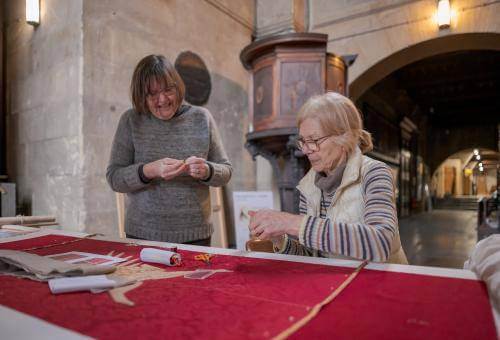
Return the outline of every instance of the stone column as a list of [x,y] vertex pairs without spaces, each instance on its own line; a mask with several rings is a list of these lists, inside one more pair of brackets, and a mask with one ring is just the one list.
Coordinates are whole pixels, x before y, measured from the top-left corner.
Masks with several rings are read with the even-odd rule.
[[308,0],[275,0],[271,1],[265,0],[256,0],[256,7],[257,11],[256,20],[256,26],[254,34],[256,39],[258,40],[262,38],[277,34],[306,32],[308,29]]
[[3,44],[4,44],[3,38],[4,34],[4,12],[5,3],[1,1],[0,6],[0,181],[4,179],[2,176],[6,175],[6,166],[5,162],[6,158],[6,151],[5,144],[6,146],[5,129],[5,121],[4,80],[3,66],[4,62],[3,56],[4,52]]

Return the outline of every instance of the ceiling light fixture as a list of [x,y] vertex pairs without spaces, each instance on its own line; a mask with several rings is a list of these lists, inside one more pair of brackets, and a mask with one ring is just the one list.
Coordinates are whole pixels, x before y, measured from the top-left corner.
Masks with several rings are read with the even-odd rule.
[[26,0],[26,22],[34,26],[38,26],[40,23],[40,1],[38,0]]
[[437,17],[437,22],[440,29],[450,28],[451,18],[451,10],[450,1],[448,0],[438,0]]

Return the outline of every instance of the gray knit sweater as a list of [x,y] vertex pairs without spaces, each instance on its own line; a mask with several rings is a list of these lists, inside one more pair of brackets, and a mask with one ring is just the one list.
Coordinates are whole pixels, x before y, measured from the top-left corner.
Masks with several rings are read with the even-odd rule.
[[[202,107],[183,105],[175,116],[169,120],[161,120],[150,114],[139,114],[133,110],[126,111],[122,116],[115,134],[106,175],[110,187],[117,192],[127,193],[128,205],[126,209],[125,228],[126,233],[141,238],[153,240],[180,243],[208,238],[212,233],[209,186],[221,186],[229,182],[232,172],[232,167],[224,150],[221,139],[214,120],[209,111]],[[186,159],[191,156],[205,158],[212,168],[212,176],[206,181],[201,181],[184,174],[170,180],[157,179],[145,184],[139,176],[138,169],[141,165],[164,158]]]

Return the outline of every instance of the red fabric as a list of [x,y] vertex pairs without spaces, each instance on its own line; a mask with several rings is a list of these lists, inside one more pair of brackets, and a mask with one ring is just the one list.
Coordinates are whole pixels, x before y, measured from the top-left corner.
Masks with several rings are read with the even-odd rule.
[[[137,305],[130,307],[115,303],[108,294],[74,293],[52,296],[46,284],[4,276],[0,281],[0,303],[7,306],[92,337],[103,339],[164,338],[209,338],[216,339],[237,338],[260,339],[275,336],[306,314],[308,309],[323,299],[351,273],[353,269],[290,262],[217,255],[212,260],[211,269],[232,269],[232,273],[218,273],[205,280],[191,280],[180,278],[146,281],[137,289],[126,294]],[[485,285],[476,281],[364,270],[349,286],[310,323],[293,336],[297,338],[414,338],[439,339],[453,337],[477,339],[495,339],[496,335]],[[105,254],[113,250],[138,257],[141,247],[117,243],[86,239],[75,243],[31,251],[40,255],[52,254],[70,251],[80,251]],[[0,244],[0,248],[23,249],[46,243],[63,242],[73,238],[57,236],[47,236],[36,239]],[[194,260],[195,252],[179,251],[183,258],[183,267],[161,267],[167,270],[189,270],[208,267],[203,262]]]
[[[36,247],[46,246],[60,244],[60,243],[74,240],[77,238],[72,237],[56,235],[49,235],[46,236],[28,239],[12,242],[4,243],[0,243],[0,249],[23,250]],[[58,249],[62,249],[59,246]]]
[[304,338],[319,339],[333,336],[337,339],[496,339],[496,332],[485,284],[480,281],[447,278],[370,270],[363,270],[349,286],[309,324],[307,328],[300,330],[291,338]]

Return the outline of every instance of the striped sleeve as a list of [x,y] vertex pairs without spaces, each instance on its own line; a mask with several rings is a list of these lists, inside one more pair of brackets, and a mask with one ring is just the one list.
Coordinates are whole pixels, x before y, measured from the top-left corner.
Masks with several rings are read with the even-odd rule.
[[343,223],[324,218],[309,216],[303,220],[299,233],[299,242],[306,247],[318,250],[365,260],[380,262],[386,262],[390,254],[392,242],[397,233],[397,215],[395,203],[393,178],[390,169],[386,164],[379,162],[374,162],[367,170],[362,179],[362,187],[364,195],[365,207],[363,219],[363,223]]
[[[306,256],[315,256],[318,252],[312,249],[309,249],[300,244],[297,238],[292,237],[286,234],[284,238],[280,244],[275,244],[274,251],[277,253],[293,255]],[[299,207],[299,214],[305,216],[307,213],[307,201],[301,192],[300,194]]]
[[307,201],[303,194],[299,192],[300,193],[299,202],[299,213],[300,215],[304,215],[307,214]]
[[317,256],[317,251],[307,248],[301,244],[300,244],[298,240],[293,238],[286,234],[280,245],[275,245],[274,252],[277,253],[304,256]]

